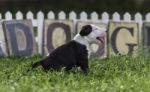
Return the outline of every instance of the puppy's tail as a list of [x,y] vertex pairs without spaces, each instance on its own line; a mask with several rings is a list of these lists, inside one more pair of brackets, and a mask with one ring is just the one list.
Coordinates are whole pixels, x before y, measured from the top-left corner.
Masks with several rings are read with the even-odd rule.
[[42,60],[37,62],[33,64],[32,63],[32,68],[35,68],[42,64],[42,61],[44,60]]

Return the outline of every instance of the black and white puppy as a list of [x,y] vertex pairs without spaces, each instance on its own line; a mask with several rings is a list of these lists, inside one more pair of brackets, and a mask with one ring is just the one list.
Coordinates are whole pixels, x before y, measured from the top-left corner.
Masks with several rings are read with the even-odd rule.
[[88,57],[90,54],[90,44],[93,43],[99,43],[99,42],[103,43],[104,39],[104,37],[106,34],[106,28],[104,27],[102,28],[95,25],[89,24],[91,25],[86,25],[82,27],[81,31],[69,42],[57,48],[44,59],[37,62],[32,65],[33,69],[34,68],[40,65],[45,69],[43,70],[55,70],[63,67],[66,69],[64,70],[69,70],[73,68],[74,67],[79,67],[84,71],[86,72],[88,69]]

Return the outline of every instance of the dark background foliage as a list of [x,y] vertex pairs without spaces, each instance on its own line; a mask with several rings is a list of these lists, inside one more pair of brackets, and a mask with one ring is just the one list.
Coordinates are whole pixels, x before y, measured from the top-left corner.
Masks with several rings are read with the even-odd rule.
[[78,13],[82,11],[86,11],[87,13],[91,13],[92,11],[96,11],[97,13],[101,13],[105,11],[106,11],[110,14],[114,13],[116,11],[122,14],[128,11],[129,13],[133,14],[137,12],[140,12],[141,14],[145,14],[150,11],[150,1],[148,0],[0,0],[0,12],[3,13],[4,13],[9,10],[10,11],[13,13],[15,13],[19,10],[24,13],[28,12],[30,10],[35,13],[36,13],[40,10],[41,10],[45,13],[46,13],[51,10],[55,12],[56,13],[62,10],[68,13],[73,10]]

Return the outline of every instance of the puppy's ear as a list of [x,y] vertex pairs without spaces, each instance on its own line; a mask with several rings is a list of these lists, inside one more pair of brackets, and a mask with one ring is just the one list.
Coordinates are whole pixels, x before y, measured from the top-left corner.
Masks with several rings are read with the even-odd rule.
[[86,36],[92,32],[92,26],[90,25],[85,25],[85,27],[84,25],[79,33],[81,36]]

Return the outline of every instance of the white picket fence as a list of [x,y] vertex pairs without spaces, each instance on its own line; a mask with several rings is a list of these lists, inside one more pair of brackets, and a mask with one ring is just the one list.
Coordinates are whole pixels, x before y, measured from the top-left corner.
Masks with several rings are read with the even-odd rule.
[[[90,15],[90,19],[88,19],[88,14],[84,11],[79,14],[80,16],[80,18],[77,18],[77,13],[73,11],[71,11],[67,16],[64,11],[60,11],[58,14],[58,19],[67,19],[66,17],[68,16],[68,19],[72,20],[73,20],[75,24],[76,22],[76,21],[80,20],[85,21],[100,22],[101,21],[102,23],[106,23],[106,24],[111,20],[118,22],[121,21],[130,22],[134,21],[139,24],[139,30],[140,28],[139,32],[141,32],[143,22],[146,21],[146,22],[150,22],[150,13],[148,13],[144,16],[145,18],[144,20],[143,17],[140,13],[136,13],[134,16],[134,19],[131,19],[131,17],[130,13],[126,12],[123,16],[123,19],[119,18],[122,16],[120,14],[116,12],[113,14],[112,15],[112,19],[110,18],[111,14],[110,16],[107,12],[102,13],[101,15],[95,12],[92,12]],[[15,19],[19,20],[26,19],[31,19],[32,21],[33,26],[36,27],[37,27],[38,35],[38,41],[39,51],[41,54],[42,48],[42,36],[40,35],[42,31],[40,30],[43,30],[43,25],[44,19],[56,19],[55,15],[57,15],[52,11],[51,11],[48,13],[46,18],[44,17],[44,13],[41,11],[40,11],[36,14],[36,18],[34,18],[34,14],[30,11],[25,14],[27,15],[22,15],[24,14],[20,11],[18,11],[15,15]],[[2,19],[2,15],[0,12],[0,19],[5,20],[11,20],[13,19],[12,15],[13,16],[11,12],[9,11],[8,11],[3,15],[4,17],[4,19]],[[141,39],[141,37],[139,34],[139,39]]]
[[[102,13],[101,15],[95,12],[92,12],[90,15],[90,19],[88,19],[88,14],[85,12],[84,11],[79,14],[80,16],[80,18],[79,19],[77,18],[77,14],[73,11],[71,11],[68,15],[69,18],[68,19],[74,20],[76,22],[78,20],[80,20],[86,21],[90,20],[94,22],[96,22],[100,21],[104,23],[108,23],[110,21],[108,20],[119,21],[124,21],[129,22],[134,21],[140,24],[144,21],[150,21],[150,13],[148,13],[145,15],[145,19],[141,19],[144,17],[139,13],[137,13],[134,15],[134,19],[132,21],[130,13],[126,12],[123,16],[123,19],[120,19],[121,15],[120,14],[116,12],[113,14],[112,15],[112,19],[110,19],[111,14],[110,16],[107,12]],[[57,15],[52,11],[51,11],[48,13],[46,18],[44,18],[44,13],[41,11],[40,11],[36,14],[36,18],[34,18],[34,14],[31,11],[27,12],[25,16],[23,14],[21,11],[18,11],[15,15],[15,19],[19,20],[24,19],[31,19],[34,27],[38,27],[42,23],[44,19],[55,19],[55,15]],[[5,20],[11,20],[13,19],[12,15],[13,16],[11,12],[9,11],[8,11],[3,15]],[[67,19],[66,16],[67,16],[64,11],[60,11],[58,14],[58,19]],[[0,19],[2,19],[2,15],[0,12]],[[24,16],[25,18],[22,17]],[[102,18],[99,18],[100,17]]]

